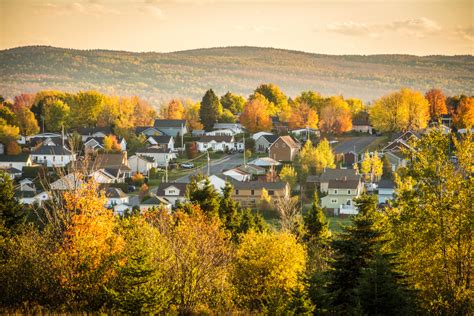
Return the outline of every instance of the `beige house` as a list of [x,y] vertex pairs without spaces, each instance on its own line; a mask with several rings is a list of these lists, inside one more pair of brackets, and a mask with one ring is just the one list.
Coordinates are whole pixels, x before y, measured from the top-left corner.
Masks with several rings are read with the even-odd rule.
[[277,161],[293,161],[298,153],[301,145],[290,136],[286,135],[287,136],[281,136],[274,142],[270,145],[269,150],[269,157]]
[[238,202],[244,207],[249,207],[253,208],[257,206],[261,199],[262,192],[263,188],[267,190],[268,194],[271,198],[281,198],[286,197],[290,195],[290,190],[289,186],[285,183],[281,182],[259,182],[255,181],[249,182],[237,182],[232,183],[234,190],[232,196],[232,198]]
[[327,195],[321,198],[321,206],[329,209],[333,209],[336,214],[357,214],[357,210],[354,204],[353,200],[361,195],[363,190],[363,186],[360,180],[355,180],[344,179],[340,180],[328,180],[328,186]]

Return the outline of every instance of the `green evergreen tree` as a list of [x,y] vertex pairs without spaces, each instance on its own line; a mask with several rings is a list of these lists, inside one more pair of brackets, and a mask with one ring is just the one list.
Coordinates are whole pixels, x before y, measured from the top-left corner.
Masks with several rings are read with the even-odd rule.
[[222,190],[222,196],[220,200],[219,215],[226,228],[233,233],[237,230],[240,225],[240,214],[239,210],[240,206],[239,203],[232,199],[232,195],[233,187],[229,182],[226,182],[225,186]]
[[199,205],[202,211],[206,214],[210,216],[219,216],[220,198],[219,194],[212,185],[207,177],[206,177],[203,184],[198,178],[194,178],[188,186],[187,191],[187,197],[191,203]]
[[210,131],[218,120],[222,112],[222,106],[218,98],[212,89],[205,92],[205,94],[202,99],[199,114],[202,123],[206,131]]
[[16,200],[14,196],[13,183],[9,175],[2,171],[0,171],[0,221],[3,225],[5,229],[14,232],[18,229],[21,224],[25,222],[26,218],[26,213],[24,209],[20,203]]
[[320,207],[318,194],[315,192],[312,205],[310,209],[304,218],[304,222],[306,230],[306,240],[316,240],[323,243],[327,243],[331,237],[331,233],[329,230],[329,224],[325,216],[322,208]]

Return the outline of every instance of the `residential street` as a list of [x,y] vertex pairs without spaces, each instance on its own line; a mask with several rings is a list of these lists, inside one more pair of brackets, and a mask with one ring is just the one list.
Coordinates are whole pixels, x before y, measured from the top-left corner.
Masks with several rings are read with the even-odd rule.
[[[210,169],[210,174],[217,174],[221,173],[225,169],[229,169],[237,166],[243,164],[243,153],[236,153],[215,161],[211,160]],[[207,164],[203,167],[195,170],[189,174],[177,179],[173,182],[190,182],[190,176],[199,174],[199,173],[203,174],[207,174]]]

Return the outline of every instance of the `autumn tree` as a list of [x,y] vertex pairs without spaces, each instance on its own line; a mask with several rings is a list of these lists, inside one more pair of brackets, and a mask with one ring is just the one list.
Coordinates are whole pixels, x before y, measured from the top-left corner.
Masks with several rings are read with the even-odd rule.
[[148,126],[152,125],[153,121],[157,117],[157,113],[149,103],[135,96],[130,99],[133,105],[133,126]]
[[39,128],[38,123],[35,117],[33,112],[26,106],[18,107],[14,109],[15,116],[15,124],[19,127],[21,135],[28,136],[33,135],[38,133],[40,129]]
[[47,102],[44,106],[44,115],[45,123],[46,127],[49,131],[54,132],[60,131],[63,127],[66,128],[69,126],[70,112],[70,107],[61,100],[53,100],[55,101]]
[[[26,219],[26,215],[22,205],[20,205],[14,196],[13,182],[8,174],[0,170],[0,226],[5,228],[9,231],[15,232]],[[0,239],[3,232],[0,231]]]
[[[470,314],[473,305],[472,286],[472,273],[473,269],[472,252],[473,239],[472,230],[472,218],[474,218],[473,197],[474,180],[473,173],[473,155],[474,149],[472,134],[468,134],[459,140],[443,133],[439,130],[434,130],[424,136],[415,144],[416,150],[407,153],[411,163],[403,174],[396,178],[397,187],[394,208],[387,210],[390,216],[391,230],[394,241],[393,250],[400,253],[403,270],[409,272],[409,280],[419,292],[418,299],[422,306],[429,314]],[[458,158],[456,164],[451,160],[452,155]]]
[[428,102],[421,93],[405,88],[399,91],[383,97],[377,100],[370,110],[370,120],[373,125],[378,131],[389,132],[393,132],[411,130],[418,130],[426,127],[430,116],[429,110],[430,106]]
[[345,100],[348,105],[353,116],[359,113],[360,112],[366,111],[366,107],[367,108],[361,99],[353,98],[349,98]]
[[[255,98],[259,95],[263,96],[268,102],[267,109],[269,115],[274,116],[279,114],[283,111],[284,112],[288,112],[289,108],[288,101],[288,97],[283,93],[279,87],[274,84],[271,83],[267,84],[262,84],[255,89],[254,93],[250,96],[249,101],[253,100]],[[282,120],[286,121],[285,119]]]
[[366,151],[362,160],[361,165],[360,172],[365,176],[366,180],[370,180],[373,183],[374,179],[378,179],[382,176],[383,172],[383,163],[379,156],[377,152],[370,154]]
[[164,105],[163,105],[160,111],[161,118],[166,119],[183,119],[185,115],[185,109],[181,101],[177,99],[173,99],[168,103]]
[[185,117],[188,127],[189,130],[202,130],[203,126],[200,120],[200,103],[198,102],[194,102],[189,99],[185,101]]
[[430,107],[430,115],[431,119],[436,120],[443,114],[447,114],[448,113],[446,105],[446,98],[442,90],[438,89],[432,89],[428,91],[427,91],[425,95],[425,97],[429,103]]
[[304,273],[306,261],[306,253],[303,246],[297,242],[295,237],[287,232],[279,233],[258,233],[252,231],[242,236],[237,249],[233,275],[233,282],[238,294],[238,304],[249,311],[257,311],[268,314],[283,314],[288,313],[293,294],[298,290],[303,291],[304,287],[301,277]]
[[240,117],[240,122],[249,132],[253,133],[261,131],[270,131],[272,127],[272,121],[268,109],[270,106],[269,102],[261,94],[257,94],[248,102],[247,102]]
[[5,150],[7,155],[17,155],[21,153],[21,148],[17,142],[15,141],[10,141],[7,145]]
[[236,115],[242,113],[242,111],[246,102],[245,98],[239,95],[229,92],[228,92],[220,98],[220,101],[223,107],[223,109],[225,109],[229,110],[232,114]]
[[459,104],[455,112],[454,117],[454,122],[458,128],[471,128],[474,124],[474,97],[461,97],[459,103]]
[[304,128],[308,128],[317,129],[318,125],[318,116],[315,110],[311,109],[306,103],[298,103],[294,102],[292,110],[289,119],[288,124],[291,129]]
[[351,112],[349,106],[342,97],[329,97],[324,104],[321,110],[320,119],[320,130],[326,133],[331,133],[340,134],[344,132],[350,131],[352,128],[352,117]]
[[319,115],[322,107],[323,107],[324,103],[324,98],[317,92],[309,90],[310,91],[304,91],[299,94],[294,100],[295,103],[305,104],[309,106],[311,109],[315,110],[318,115]]
[[3,120],[4,124],[8,124],[13,125],[16,123],[16,119],[15,114],[9,107],[2,105],[0,105],[0,120]]
[[105,96],[95,91],[81,91],[74,95],[70,101],[69,105],[71,109],[71,117],[73,126],[78,127],[92,127],[96,125],[99,115],[103,108],[105,100]]
[[7,124],[0,118],[0,142],[4,144],[8,144],[13,141],[16,141],[19,137],[19,133],[20,131],[18,127],[16,126],[11,125]]
[[205,92],[205,94],[202,99],[201,104],[200,111],[199,113],[201,122],[206,130],[208,131],[212,129],[214,125],[218,120],[222,112],[222,106],[220,102],[218,97],[217,97],[212,89]]
[[90,182],[75,191],[64,193],[65,210],[71,214],[71,219],[65,230],[61,249],[58,254],[61,258],[62,266],[61,278],[62,286],[67,292],[69,309],[96,308],[102,305],[101,296],[103,295],[104,287],[116,273],[115,260],[122,250],[124,245],[123,239],[116,231],[116,217],[104,207],[107,198],[102,194],[98,195],[97,183]]
[[117,137],[114,135],[108,135],[103,138],[104,151],[107,152],[119,152],[121,151],[121,147],[119,143],[118,142]]
[[295,169],[290,165],[285,165],[280,172],[279,176],[282,181],[288,183],[291,188],[295,188],[294,187],[297,181],[297,173]]

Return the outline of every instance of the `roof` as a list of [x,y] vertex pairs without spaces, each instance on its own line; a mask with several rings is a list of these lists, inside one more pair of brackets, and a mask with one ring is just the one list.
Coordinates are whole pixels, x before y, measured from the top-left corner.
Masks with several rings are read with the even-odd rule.
[[89,135],[100,132],[104,134],[112,134],[113,132],[111,127],[109,126],[105,127],[101,127],[83,128],[77,128],[76,131],[81,135]]
[[329,180],[328,187],[328,188],[339,189],[357,189],[358,185],[359,187],[360,181],[358,180]]
[[360,126],[363,125],[370,125],[369,118],[369,114],[366,112],[359,112],[361,113],[357,113],[355,117],[352,120],[352,125]]
[[263,135],[258,139],[263,138],[269,143],[272,144],[280,137],[277,135],[276,135],[270,134],[272,135]]
[[21,174],[22,172],[21,170],[11,167],[1,167],[0,165],[0,170],[5,172],[9,174]]
[[107,198],[124,198],[128,196],[119,188],[109,187],[106,192],[105,195]]
[[178,196],[184,196],[186,191],[186,186],[187,188],[188,183],[183,183],[176,182],[172,183],[163,183],[157,188],[156,193],[157,196],[165,196],[165,189],[166,189],[172,186],[176,187],[179,191],[180,189],[180,195]]
[[249,164],[246,165],[242,165],[236,168],[237,169],[246,173],[254,174],[258,175],[262,175],[266,174],[266,169],[260,166]]
[[267,190],[281,190],[286,188],[286,183],[282,182],[268,182],[254,181],[244,182],[236,181],[232,181],[231,184],[233,185],[234,189],[245,189],[256,190],[260,190],[264,188]]
[[134,158],[140,159],[148,162],[153,163],[155,162],[154,158],[149,156],[135,155],[129,158],[129,160],[132,160]]
[[95,160],[96,163],[98,167],[119,167],[123,165],[124,153],[115,154],[107,153],[100,153],[102,154],[98,154]]
[[144,147],[146,148],[141,148],[136,151],[137,155],[139,153],[171,153],[171,149],[164,148],[160,147]]
[[38,148],[36,149],[31,153],[34,155],[72,155],[72,152],[66,148],[62,146],[46,146],[42,145]]
[[326,169],[321,175],[318,179],[322,182],[326,182],[332,180],[340,180],[344,179],[351,180],[355,180],[359,181],[360,180],[360,176],[355,169]]
[[154,139],[158,144],[168,144],[172,138],[171,136],[167,135],[159,135],[155,136],[150,136],[146,139],[150,138]]
[[229,129],[236,128],[242,128],[242,125],[239,123],[215,123],[213,126],[214,129],[222,129],[231,128]]
[[156,128],[177,128],[186,127],[186,120],[175,120],[159,119],[155,119],[154,126]]
[[136,127],[135,128],[135,133],[137,133],[138,134],[143,132],[148,129],[153,129],[157,131],[158,132],[160,131],[158,130],[153,126],[138,126]]
[[228,143],[233,142],[233,136],[227,135],[220,135],[216,136],[206,135],[202,135],[198,141],[199,142],[207,143],[213,141],[220,143],[218,142],[226,142]]
[[277,161],[272,158],[268,157],[261,157],[263,158],[258,158],[254,160],[248,163],[256,166],[263,167],[277,166],[281,164],[281,163]]
[[378,186],[379,190],[380,188],[385,189],[393,189],[395,188],[395,184],[392,180],[384,179],[379,182]]
[[32,198],[36,196],[37,195],[36,191],[15,191],[14,194],[15,198]]
[[147,199],[140,204],[145,205],[157,205],[166,204],[170,204],[169,202],[159,197],[155,196],[151,196],[151,197]]
[[0,155],[0,162],[26,162],[30,156],[29,154],[21,154],[17,155]]
[[284,136],[280,136],[272,145],[274,144],[280,139],[287,144],[290,148],[294,148],[296,149],[300,148],[299,142],[298,144],[291,136],[287,135]]

